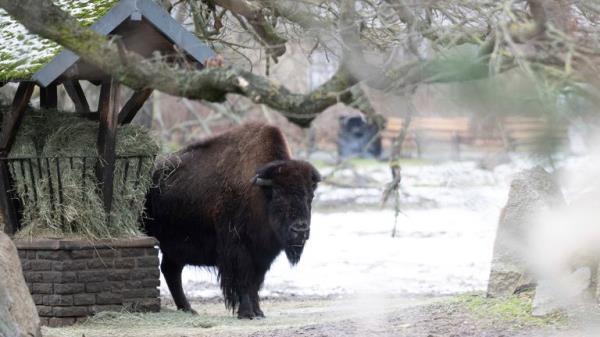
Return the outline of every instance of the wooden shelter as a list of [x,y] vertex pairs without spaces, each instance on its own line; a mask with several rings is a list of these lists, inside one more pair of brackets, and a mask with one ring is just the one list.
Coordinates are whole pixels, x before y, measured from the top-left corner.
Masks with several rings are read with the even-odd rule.
[[[40,107],[51,109],[57,107],[57,87],[63,85],[78,113],[100,120],[97,147],[100,158],[97,162],[96,173],[101,190],[105,209],[110,210],[113,197],[113,182],[115,163],[115,142],[117,126],[130,122],[152,92],[151,88],[135,91],[121,108],[118,98],[119,85],[117,81],[93,66],[83,61],[74,53],[28,32],[26,28],[10,18],[4,11],[0,11],[0,88],[10,82],[19,82],[18,87],[9,112],[3,118],[0,133],[0,205],[5,224],[5,233],[14,234],[18,227],[18,219],[15,208],[14,197],[10,195],[11,181],[7,158],[15,139],[16,134],[36,86],[40,89]],[[202,68],[206,61],[214,55],[213,51],[178,23],[160,6],[151,0],[87,0],[69,1],[53,0],[56,4],[68,11],[83,24],[103,35],[118,36],[124,48],[149,58],[158,52],[170,62],[177,62],[183,66]],[[91,108],[79,81],[86,80],[100,86],[100,97],[97,109]]]

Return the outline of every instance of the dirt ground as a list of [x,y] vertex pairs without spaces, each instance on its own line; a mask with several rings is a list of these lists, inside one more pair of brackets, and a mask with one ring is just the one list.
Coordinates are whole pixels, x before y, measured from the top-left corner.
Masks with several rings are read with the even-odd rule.
[[244,336],[261,337],[284,337],[301,336],[305,337],[344,336],[460,337],[465,336],[490,337],[579,337],[598,336],[579,332],[563,318],[555,317],[540,319],[531,318],[526,312],[529,304],[519,300],[505,302],[491,301],[480,296],[465,295],[452,297],[392,297],[370,296],[340,299],[267,299],[262,306],[268,318],[257,320],[239,320],[225,310],[223,304],[215,301],[192,303],[199,315],[195,316],[175,311],[168,303],[160,313],[146,314],[120,313],[103,313],[82,324],[66,328],[44,328],[43,332],[46,337],[80,336],[91,337],[119,336],[138,337]]

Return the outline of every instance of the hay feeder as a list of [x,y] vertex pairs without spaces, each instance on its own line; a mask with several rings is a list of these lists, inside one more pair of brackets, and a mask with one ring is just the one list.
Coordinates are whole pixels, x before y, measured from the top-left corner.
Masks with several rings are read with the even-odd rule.
[[[20,170],[32,179],[31,188],[38,186],[36,180],[42,177],[57,177],[50,185],[53,203],[48,207],[60,206],[65,186],[61,178],[61,167],[82,163],[81,171],[95,178],[95,188],[108,215],[119,199],[114,196],[119,192],[116,171],[123,165],[127,179],[139,179],[144,160],[154,160],[151,156],[128,155],[119,157],[115,151],[118,127],[130,123],[152,92],[151,88],[136,90],[126,102],[120,102],[118,81],[82,60],[74,53],[29,32],[0,9],[0,88],[10,82],[18,82],[18,87],[9,110],[3,115],[0,133],[0,208],[4,221],[4,231],[13,236],[22,227],[14,176]],[[33,240],[17,242],[27,275],[32,275],[27,281],[44,322],[53,325],[70,324],[102,309],[100,303],[116,306],[128,304],[127,308],[154,311],[160,307],[154,304],[158,297],[158,252],[155,242],[148,239],[104,240],[95,244],[88,239],[67,242],[62,238]],[[83,24],[103,35],[119,37],[122,47],[150,59],[159,53],[167,60],[185,67],[201,68],[215,53],[172,18],[162,7],[152,0],[86,0],[74,1],[52,0],[55,4],[68,11]],[[58,103],[57,88],[62,85],[75,106],[77,115],[98,122],[95,155],[78,157],[74,155],[9,157],[19,129],[29,110],[29,104],[35,88],[39,87],[40,109],[56,110]],[[98,109],[91,108],[80,81],[88,81],[101,88]],[[94,276],[109,275],[121,275],[122,279],[96,280]],[[134,292],[135,285],[141,282],[151,289],[144,292]],[[67,269],[66,265],[77,266],[84,277]],[[137,267],[146,271],[145,277],[136,279]],[[115,255],[116,260],[105,263],[106,257]],[[85,256],[85,265],[76,261]],[[89,284],[100,285],[102,290]],[[121,289],[131,289],[128,293]]]

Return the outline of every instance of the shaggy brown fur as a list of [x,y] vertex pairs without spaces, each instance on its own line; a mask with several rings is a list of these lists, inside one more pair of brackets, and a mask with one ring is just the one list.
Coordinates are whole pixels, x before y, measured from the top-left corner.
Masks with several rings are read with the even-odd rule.
[[292,159],[286,142],[280,130],[272,126],[256,123],[249,123],[233,129],[223,134],[190,145],[166,159],[156,170],[154,177],[157,186],[149,192],[147,200],[148,219],[144,220],[147,232],[159,240],[163,256],[161,268],[179,310],[192,311],[181,287],[181,272],[184,265],[217,267],[226,306],[233,309],[238,308],[238,318],[251,318],[263,315],[259,305],[258,291],[271,264],[280,252],[284,250],[292,265],[299,261],[305,243],[308,238],[313,194],[320,177],[316,169],[307,162]]

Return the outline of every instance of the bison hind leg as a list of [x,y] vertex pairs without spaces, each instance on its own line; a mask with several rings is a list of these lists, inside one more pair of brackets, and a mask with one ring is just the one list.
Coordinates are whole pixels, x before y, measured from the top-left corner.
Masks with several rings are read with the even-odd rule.
[[178,309],[183,311],[192,313],[193,315],[198,313],[192,309],[184,293],[182,285],[181,274],[184,266],[173,261],[166,255],[163,255],[161,266],[161,271],[163,274],[174,301]]

